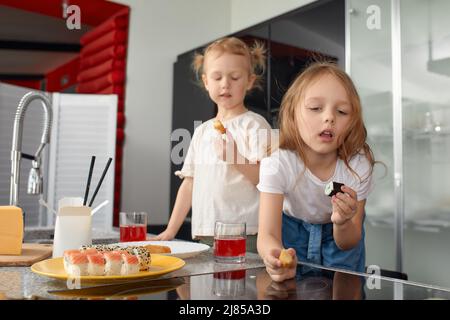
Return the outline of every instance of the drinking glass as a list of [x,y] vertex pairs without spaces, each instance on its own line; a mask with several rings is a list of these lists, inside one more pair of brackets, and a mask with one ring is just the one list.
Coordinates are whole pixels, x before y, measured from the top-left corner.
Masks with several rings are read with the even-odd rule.
[[145,241],[147,232],[147,212],[120,212],[120,242],[141,241]]
[[216,221],[215,225],[214,240],[214,253],[215,261],[221,263],[241,263],[245,262],[246,242],[246,223],[231,223],[219,221]]
[[213,278],[213,292],[216,296],[227,297],[234,297],[241,296],[245,294],[245,280],[246,273],[245,269],[243,270],[239,270],[222,272],[218,272],[214,273]]

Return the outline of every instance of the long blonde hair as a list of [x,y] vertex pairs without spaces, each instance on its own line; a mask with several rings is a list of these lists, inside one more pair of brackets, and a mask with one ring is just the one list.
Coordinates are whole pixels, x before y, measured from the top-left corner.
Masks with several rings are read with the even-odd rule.
[[299,105],[303,102],[306,90],[311,83],[319,78],[323,75],[329,74],[333,76],[342,84],[346,91],[352,108],[350,124],[338,141],[337,156],[342,159],[349,170],[361,179],[355,171],[350,167],[349,162],[352,157],[359,153],[363,153],[371,164],[371,174],[375,163],[373,152],[366,141],[367,137],[367,131],[364,124],[362,116],[362,109],[359,96],[351,78],[334,63],[326,62],[315,62],[307,67],[293,82],[282,99],[279,118],[280,134],[280,141],[279,148],[284,149],[291,150],[297,153],[300,158],[305,164],[305,168],[308,167],[306,156],[304,151],[307,146],[301,137],[299,132],[296,114]]
[[235,37],[226,37],[213,42],[205,48],[202,54],[196,52],[191,66],[196,74],[199,84],[204,87],[202,80],[200,82],[201,76],[204,72],[204,63],[207,55],[217,51],[219,54],[228,53],[239,55],[249,58],[249,75],[254,74],[255,76],[255,80],[252,88],[261,88],[265,66],[266,57],[265,55],[266,51],[263,43],[255,40],[252,46],[250,47],[243,41]]

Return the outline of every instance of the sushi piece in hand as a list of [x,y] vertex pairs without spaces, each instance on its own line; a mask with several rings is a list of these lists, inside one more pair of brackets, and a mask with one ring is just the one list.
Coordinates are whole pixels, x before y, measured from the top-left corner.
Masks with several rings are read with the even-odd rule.
[[331,181],[333,182],[328,183],[325,188],[325,195],[331,197],[339,192],[343,192],[341,188],[345,185],[342,183]]
[[67,267],[66,272],[69,276],[73,276],[75,277],[80,276],[84,276],[88,275],[88,268],[89,262],[86,254],[84,253],[78,252],[68,253]]
[[103,276],[105,272],[105,259],[101,253],[94,254],[90,253],[92,254],[87,254],[87,258],[89,263],[88,266],[88,274],[91,276]]
[[121,271],[121,275],[129,275],[139,273],[140,267],[139,260],[137,256],[129,254],[122,254],[122,262],[123,262]]
[[113,252],[105,252],[104,251],[103,256],[105,260],[105,275],[110,276],[121,275],[122,263],[123,265],[122,259],[122,255],[121,253],[112,251]]
[[226,130],[221,121],[216,119],[213,124],[215,129],[219,131],[221,134],[225,134],[226,132]]

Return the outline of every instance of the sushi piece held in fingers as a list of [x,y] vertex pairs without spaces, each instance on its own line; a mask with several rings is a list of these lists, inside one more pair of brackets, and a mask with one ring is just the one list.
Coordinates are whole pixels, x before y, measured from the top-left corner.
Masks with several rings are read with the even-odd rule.
[[105,272],[105,259],[101,253],[96,253],[98,254],[87,254],[87,258],[89,263],[88,266],[88,274],[91,276],[103,276]]
[[121,270],[123,262],[122,261],[122,257],[121,253],[115,252],[105,252],[103,254],[105,261],[105,275],[109,276],[120,275],[121,275]]
[[122,263],[123,261],[121,272],[122,275],[129,275],[139,273],[140,267],[139,260],[137,256],[129,254],[122,254]]
[[219,131],[221,134],[225,134],[226,133],[226,129],[225,128],[220,120],[216,119],[213,124],[215,129]]
[[70,253],[68,256],[68,266],[66,270],[66,273],[71,276],[77,277],[80,276],[84,276],[88,275],[88,268],[89,262],[86,254],[85,253],[77,252],[73,252],[75,253]]
[[345,185],[342,183],[332,181],[326,185],[325,190],[325,195],[331,197],[339,192],[343,192],[341,188]]

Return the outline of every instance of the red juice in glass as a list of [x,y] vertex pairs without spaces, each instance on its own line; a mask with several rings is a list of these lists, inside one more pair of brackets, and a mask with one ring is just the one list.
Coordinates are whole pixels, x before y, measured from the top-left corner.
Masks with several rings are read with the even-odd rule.
[[215,221],[214,238],[214,253],[215,261],[221,263],[241,263],[245,262],[246,244],[246,222],[231,222]]
[[246,237],[237,237],[233,238],[218,238],[214,239],[214,256],[220,260],[232,262],[243,262],[244,260],[246,249]]
[[147,229],[146,225],[140,224],[136,224],[138,225],[121,225],[120,228],[120,242],[141,241],[145,241],[146,239],[146,233]]

